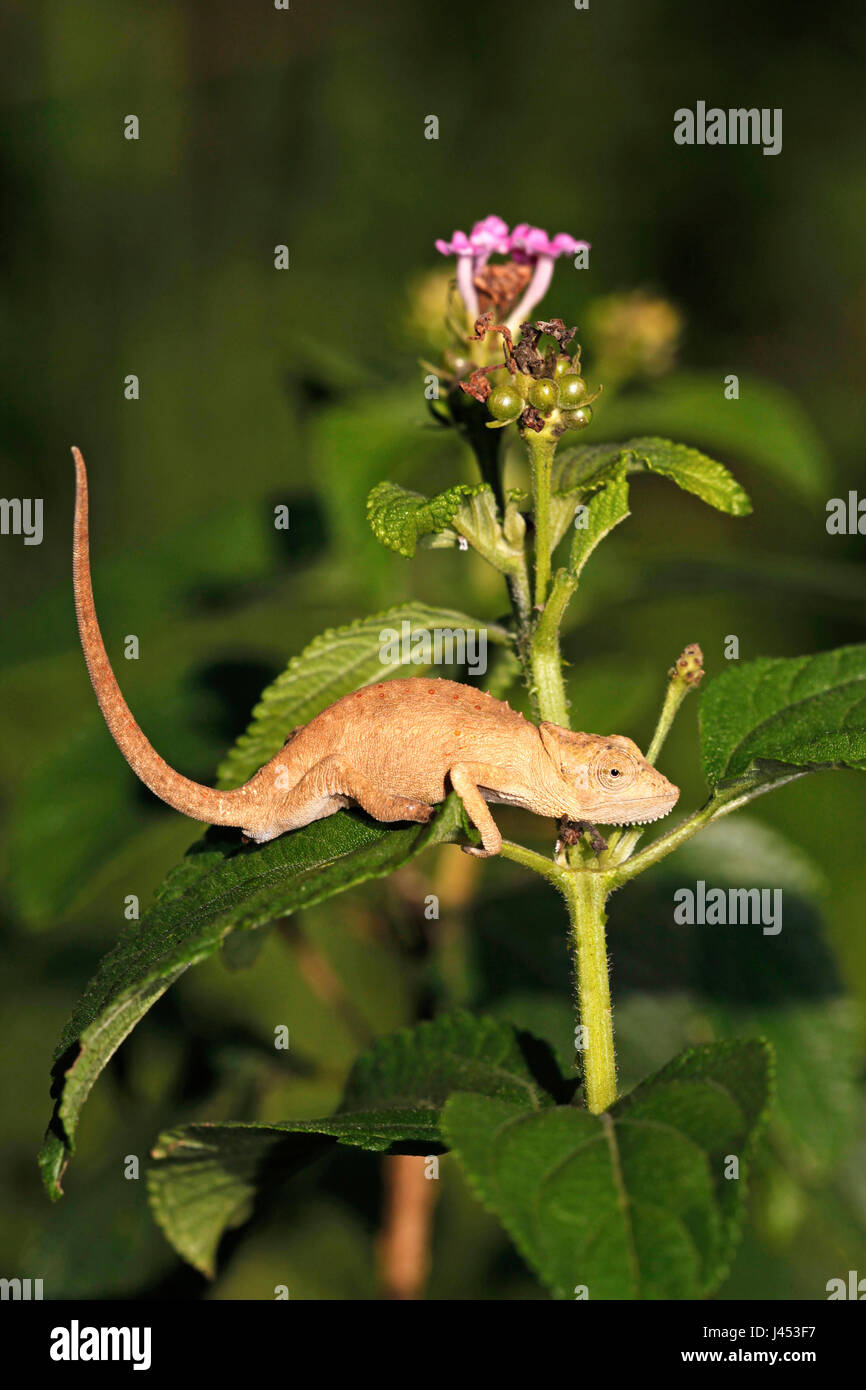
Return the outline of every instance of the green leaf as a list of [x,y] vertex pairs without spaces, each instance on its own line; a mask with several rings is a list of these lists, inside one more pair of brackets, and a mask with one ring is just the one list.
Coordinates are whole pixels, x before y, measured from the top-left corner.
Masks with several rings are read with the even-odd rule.
[[[669,478],[679,486],[719,510],[730,515],[741,516],[749,514],[751,505],[745,492],[725,467],[692,447],[659,438],[647,437],[631,439],[621,444],[582,446],[564,451],[556,462],[553,480],[556,501],[568,493],[577,494],[595,487],[613,471],[623,466],[627,472],[654,472]],[[572,502],[580,500],[576,494]]]
[[425,1154],[441,1143],[439,1116],[447,1096],[460,1089],[515,1103],[532,1112],[552,1104],[552,1099],[532,1076],[513,1028],[494,1020],[457,1012],[380,1039],[354,1063],[339,1112],[327,1118],[266,1124],[196,1124],[177,1127],[161,1135],[152,1153],[155,1162],[148,1174],[150,1200],[156,1220],[175,1249],[201,1271],[212,1276],[218,1243],[224,1231],[245,1221],[258,1194],[286,1180],[293,1172],[322,1153],[332,1140],[366,1150],[385,1151],[395,1144]]
[[484,1095],[517,1101],[534,1109],[553,1103],[550,1096],[535,1078],[513,1028],[494,1019],[457,1011],[381,1039],[357,1061],[348,1080],[341,1110],[347,1112],[379,1110],[385,1115],[395,1107],[415,1112],[414,1121],[422,1140],[438,1134],[439,1110],[449,1094],[457,1090],[481,1091]]
[[[762,1040],[706,1045],[682,1054],[600,1117],[568,1105],[532,1112],[518,1104],[460,1093],[446,1102],[443,1129],[476,1195],[503,1223],[526,1260],[558,1299],[569,1299],[584,1285],[590,1299],[684,1299],[712,1294],[726,1273],[738,1237],[744,1204],[746,1171],[753,1142],[769,1103],[772,1052]],[[739,1178],[724,1177],[729,1155],[739,1159]]]
[[464,500],[491,490],[485,485],[456,485],[432,499],[388,481],[383,481],[373,488],[367,500],[366,512],[369,523],[376,537],[382,544],[407,558],[413,558],[419,538],[447,530]]
[[294,1133],[291,1126],[228,1124],[194,1124],[161,1133],[150,1155],[154,1162],[146,1175],[152,1215],[176,1253],[210,1279],[215,1275],[216,1252],[223,1233],[244,1224],[252,1214],[257,1198],[280,1186],[302,1168],[326,1152],[332,1140],[320,1133],[303,1133],[302,1121]]
[[630,441],[627,446],[630,456],[628,467],[630,471],[648,470],[668,477],[683,489],[697,496],[710,505],[729,515],[740,516],[749,514],[752,509],[747,494],[724,466],[693,448],[658,438],[643,438]]
[[623,467],[586,505],[586,527],[575,527],[570,554],[569,569],[575,577],[579,576],[584,566],[599,543],[620,523],[630,515],[628,504],[629,485]]
[[[554,457],[551,479],[551,485],[555,494],[569,494],[594,489],[614,469],[626,461],[627,445],[620,443],[608,443],[597,445],[582,445],[570,447],[559,446]],[[572,499],[572,515],[574,501],[580,499]]]
[[54,1199],[62,1195],[60,1181],[72,1151],[80,1113],[89,1091],[113,1053],[152,1005],[186,969],[212,955],[232,930],[251,930],[373,878],[389,874],[429,846],[451,840],[460,832],[460,804],[453,795],[431,825],[392,829],[341,812],[258,847],[239,847],[238,837],[218,836],[197,843],[166,879],[155,900],[140,922],[131,922],[112,951],[103,960],[63,1032],[55,1056],[55,1110],[39,1160],[47,1190]]
[[[306,723],[335,700],[360,687],[380,681],[401,669],[402,661],[390,659],[383,647],[382,631],[386,628],[402,633],[402,623],[409,623],[409,633],[436,628],[464,631],[483,627],[491,642],[508,643],[510,635],[499,625],[480,622],[456,610],[433,608],[418,602],[402,605],[324,633],[314,639],[263,692],[247,729],[219,766],[219,786],[234,787],[248,779],[280,749],[293,728]],[[421,675],[426,667],[413,665],[412,674]]]
[[810,419],[794,397],[776,385],[748,375],[739,375],[739,399],[730,401],[724,397],[722,374],[678,373],[641,392],[631,391],[606,402],[597,424],[612,437],[670,432],[692,440],[711,451],[755,464],[778,478],[787,490],[793,488],[805,499],[825,499],[830,472],[827,451]]
[[491,564],[505,574],[513,573],[525,564],[524,551],[525,522],[515,498],[510,497],[506,503],[504,522],[500,518],[500,512],[495,498],[489,486],[474,489],[461,502],[453,517],[455,532],[464,537],[477,552]]
[[799,658],[763,658],[733,667],[712,680],[702,694],[700,710],[702,758],[705,775],[711,790],[747,778],[766,784],[783,777],[829,767],[866,769],[866,644]]

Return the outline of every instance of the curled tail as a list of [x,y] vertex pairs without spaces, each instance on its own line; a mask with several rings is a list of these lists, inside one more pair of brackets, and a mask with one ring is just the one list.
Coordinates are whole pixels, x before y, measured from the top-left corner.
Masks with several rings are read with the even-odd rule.
[[75,602],[79,631],[85,658],[97,700],[109,730],[124,757],[141,781],[156,795],[175,809],[196,820],[227,826],[244,826],[252,808],[248,803],[246,788],[220,792],[189,780],[170,767],[158,754],[142,732],[127,705],[113,672],[102,638],[95,611],[90,570],[87,473],[80,450],[72,448],[76,472],[76,495],[74,525],[73,568]]

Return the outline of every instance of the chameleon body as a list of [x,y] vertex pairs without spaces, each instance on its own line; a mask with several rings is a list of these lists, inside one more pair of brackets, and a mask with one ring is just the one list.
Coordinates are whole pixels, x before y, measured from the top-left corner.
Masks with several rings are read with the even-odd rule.
[[605,825],[646,823],[669,813],[678,798],[679,790],[647,762],[630,738],[574,732],[547,722],[537,726],[490,695],[460,683],[432,678],[397,679],[365,687],[341,698],[289,736],[283,748],[243,786],[229,791],[214,790],[181,776],[157,754],[133,718],[114,676],[97,623],[90,575],[87,476],[81,452],[73,448],[76,472],[73,566],[76,610],[83,649],[96,696],[111,734],[133,771],[162,800],[193,819],[242,829],[248,838],[260,843],[356,804],[378,821],[427,821],[453,787],[480,835],[483,848],[468,851],[484,856],[498,854],[502,841],[488,802],[516,805],[540,815]]

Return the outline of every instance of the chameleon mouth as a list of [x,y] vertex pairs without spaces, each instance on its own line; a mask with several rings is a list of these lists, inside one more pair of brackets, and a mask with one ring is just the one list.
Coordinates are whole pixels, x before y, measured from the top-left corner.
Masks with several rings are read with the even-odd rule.
[[622,826],[644,825],[653,823],[668,816],[676,803],[676,798],[670,804],[654,814],[640,814],[640,808],[636,808],[635,813],[627,812],[613,820],[607,822],[602,815],[599,819],[600,823]]
[[618,807],[584,807],[580,817],[595,824],[617,826],[634,826],[651,824],[670,815],[680,797],[679,789],[668,783],[663,787],[655,790],[653,795],[622,797]]

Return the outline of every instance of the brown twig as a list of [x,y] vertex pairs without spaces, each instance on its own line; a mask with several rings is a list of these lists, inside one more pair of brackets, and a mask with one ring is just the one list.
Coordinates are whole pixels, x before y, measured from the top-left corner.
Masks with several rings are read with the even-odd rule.
[[377,1244],[381,1293],[382,1299],[415,1300],[423,1297],[430,1271],[430,1239],[433,1211],[437,1193],[437,1180],[426,1177],[425,1166],[428,1161],[425,1157],[402,1155],[384,1158],[383,1163],[384,1205],[382,1228]]

